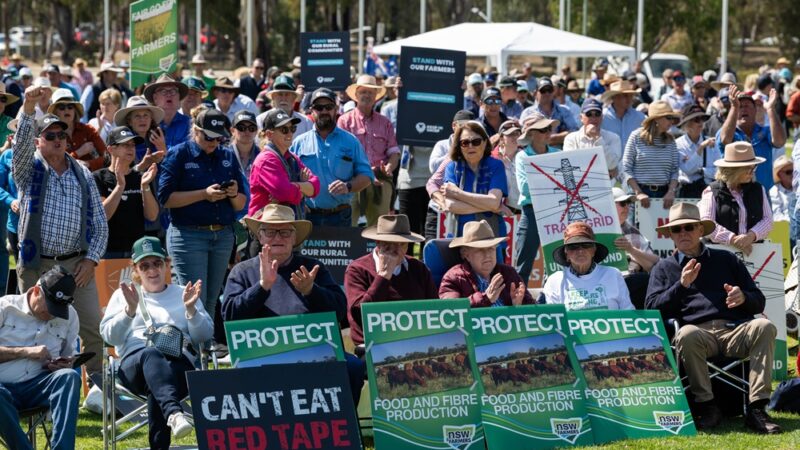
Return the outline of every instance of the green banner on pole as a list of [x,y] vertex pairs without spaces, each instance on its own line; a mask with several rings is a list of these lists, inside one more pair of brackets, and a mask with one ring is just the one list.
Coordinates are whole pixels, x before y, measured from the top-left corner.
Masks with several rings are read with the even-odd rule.
[[481,422],[480,400],[481,392],[470,332],[469,311],[470,305],[467,299],[451,300],[425,300],[364,303],[362,309],[376,450],[426,449],[441,450],[463,450],[484,448],[484,432]]
[[476,359],[484,389],[482,415],[489,449],[551,448],[573,445],[590,445],[594,442],[591,425],[586,412],[583,395],[585,388],[582,378],[576,376],[575,369],[579,367],[575,354],[571,336],[566,333],[567,323],[564,305],[530,305],[513,307],[477,308],[471,310],[472,330]]
[[575,341],[575,351],[581,367],[580,374],[586,382],[585,398],[595,440],[597,444],[621,439],[696,435],[695,427],[659,312],[650,310],[642,311],[597,310],[568,313],[568,328]]
[[134,89],[141,85],[154,80],[161,74],[174,72],[178,58],[178,0],[141,0],[130,5],[130,35],[131,43],[130,47],[131,59],[131,88]]
[[302,314],[259,319],[228,321],[224,323],[232,364],[239,368],[275,364],[308,363],[312,362],[345,361],[344,352],[338,323],[334,312]]

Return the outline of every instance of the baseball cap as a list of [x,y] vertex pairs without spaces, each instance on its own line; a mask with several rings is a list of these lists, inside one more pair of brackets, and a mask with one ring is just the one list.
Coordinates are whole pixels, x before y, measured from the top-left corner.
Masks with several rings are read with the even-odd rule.
[[134,242],[132,249],[132,259],[134,263],[137,263],[144,258],[150,256],[156,256],[163,259],[166,258],[166,252],[164,251],[158,238],[151,236],[145,236]]
[[330,100],[336,104],[336,97],[334,93],[330,89],[326,88],[319,88],[313,92],[311,97],[310,104],[314,104],[317,100],[321,98],[325,98]]
[[479,84],[483,83],[483,78],[481,74],[479,73],[474,73],[470,74],[467,80],[467,84],[470,85]]
[[453,121],[454,122],[461,122],[473,120],[475,119],[475,116],[473,112],[468,110],[459,110],[459,112],[458,110],[454,116]]
[[60,69],[59,69],[58,65],[53,64],[49,64],[44,66],[42,72],[53,73],[51,72],[60,73]]
[[56,265],[40,277],[38,284],[46,301],[46,305],[49,313],[54,316],[62,319],[69,320],[69,305],[73,303],[74,299],[73,295],[76,288],[76,283],[73,275],[62,266]]
[[187,86],[190,89],[195,91],[204,92],[206,91],[206,84],[202,79],[195,76],[190,76],[182,79],[181,82]]
[[622,202],[630,200],[635,198],[635,196],[631,194],[627,194],[624,190],[618,187],[612,187],[612,195],[614,199],[614,202]]
[[517,131],[521,132],[522,128],[519,122],[513,118],[502,123],[497,132],[503,135],[507,135],[513,132],[513,131]]
[[264,119],[263,126],[264,130],[272,130],[283,126],[289,123],[297,125],[301,120],[298,118],[290,116],[280,108],[274,108],[267,113]]
[[33,74],[31,69],[27,67],[24,67],[19,70],[19,76],[20,78],[25,77],[29,77],[33,78]]
[[125,126],[119,126],[112,129],[108,136],[106,140],[106,145],[111,146],[116,145],[128,142],[133,140],[136,145],[140,144],[144,142],[144,138],[134,133],[129,127]]
[[679,70],[675,70],[672,75],[672,77],[673,81],[682,79],[683,80],[685,81],[686,79],[685,75]]
[[295,87],[293,79],[289,76],[284,74],[280,74],[275,80],[272,87],[272,90],[279,91],[295,91]]
[[515,87],[516,85],[516,80],[513,78],[509,76],[505,76],[499,80],[498,86],[502,88],[505,87]]
[[527,82],[524,80],[519,80],[515,83],[517,83],[517,91],[520,92],[529,92],[529,88]]
[[541,90],[545,87],[549,87],[553,88],[553,83],[550,77],[544,76],[538,79],[538,86],[537,90]]
[[552,75],[550,78],[554,85],[555,85],[562,88],[566,88],[567,86],[567,82],[559,76],[557,75]]
[[692,87],[698,86],[701,85],[705,86],[706,82],[704,78],[700,75],[696,75],[692,78],[691,83]]
[[194,125],[203,130],[206,135],[211,138],[224,137],[230,137],[229,129],[229,119],[222,113],[215,109],[208,109],[201,112],[196,119]]
[[243,110],[236,113],[232,125],[234,127],[236,127],[238,123],[245,122],[249,122],[255,125],[257,124],[256,117],[251,111]]
[[721,102],[725,103],[729,103],[730,101],[729,95],[730,91],[729,88],[725,87],[721,89],[720,89],[718,93],[718,97]]
[[53,125],[60,125],[63,129],[67,129],[68,126],[65,122],[61,121],[59,117],[53,114],[46,114],[36,120],[36,135],[39,136],[44,131],[48,128]]
[[602,111],[603,107],[602,103],[598,100],[594,98],[589,98],[584,101],[581,107],[581,113],[586,113],[590,111]]
[[481,100],[484,101],[492,97],[496,97],[500,98],[501,94],[499,89],[494,87],[490,87],[490,88],[485,89],[481,97]]
[[485,81],[495,83],[498,77],[498,73],[496,72],[491,72],[487,74],[486,73]]

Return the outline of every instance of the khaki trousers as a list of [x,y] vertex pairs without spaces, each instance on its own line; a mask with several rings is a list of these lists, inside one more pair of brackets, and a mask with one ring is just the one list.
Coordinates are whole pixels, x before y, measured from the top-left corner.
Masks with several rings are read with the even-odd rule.
[[705,402],[713,399],[712,387],[706,363],[707,358],[717,356],[744,358],[749,356],[749,380],[750,384],[749,401],[769,400],[771,392],[772,370],[776,333],[776,328],[768,319],[758,318],[742,324],[732,329],[726,327],[727,320],[715,320],[695,325],[683,325],[675,337],[679,355],[689,379],[691,391],[694,395],[697,402]]
[[[357,226],[359,218],[363,207],[367,221],[367,226],[373,226],[377,224],[378,217],[389,213],[393,188],[390,180],[382,180],[382,184],[378,186],[370,184],[362,191],[353,195],[351,202],[352,213],[351,222],[351,226]],[[375,196],[375,190],[380,190],[380,202],[376,203]],[[362,206],[360,200],[364,193],[366,194],[366,204]]]
[[[97,354],[86,363],[87,374],[102,373],[103,342],[99,332],[99,326],[101,317],[98,299],[98,294],[94,278],[93,277],[87,286],[77,288],[74,294],[74,301],[72,305],[78,315],[80,327],[79,334],[82,345],[82,352],[90,351]],[[24,292],[37,283],[42,274],[46,272],[56,265],[61,265],[73,274],[77,263],[84,259],[83,255],[76,257],[60,261],[41,258],[39,269],[24,269],[18,266],[17,273],[20,292]],[[66,343],[71,346],[75,343]]]

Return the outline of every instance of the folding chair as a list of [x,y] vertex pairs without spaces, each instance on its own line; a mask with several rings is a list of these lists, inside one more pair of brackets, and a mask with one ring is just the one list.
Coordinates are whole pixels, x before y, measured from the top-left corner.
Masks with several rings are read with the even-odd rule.
[[[435,239],[427,242],[423,249],[423,261],[431,272],[434,283],[438,286],[446,272],[452,267],[461,262],[459,250],[448,248],[452,238],[444,238],[442,239]],[[497,246],[497,262],[503,262],[503,250],[501,246]]]
[[[40,427],[46,440],[44,450],[51,449],[52,430],[47,428],[47,423],[50,419],[50,411],[48,406],[40,406],[18,411],[18,416],[27,426],[26,434],[31,445],[35,450],[37,447],[37,428]],[[9,449],[9,445],[0,438],[0,444]]]

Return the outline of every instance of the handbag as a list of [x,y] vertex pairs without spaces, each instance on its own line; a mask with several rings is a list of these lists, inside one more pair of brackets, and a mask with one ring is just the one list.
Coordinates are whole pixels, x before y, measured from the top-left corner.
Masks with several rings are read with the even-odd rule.
[[146,326],[145,336],[147,347],[154,347],[167,357],[177,359],[181,358],[184,345],[184,339],[183,332],[177,327],[170,324],[166,324],[156,327],[153,323],[152,319],[145,305],[145,300],[140,288],[137,284],[136,288],[139,294],[139,309]]

